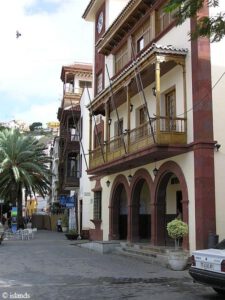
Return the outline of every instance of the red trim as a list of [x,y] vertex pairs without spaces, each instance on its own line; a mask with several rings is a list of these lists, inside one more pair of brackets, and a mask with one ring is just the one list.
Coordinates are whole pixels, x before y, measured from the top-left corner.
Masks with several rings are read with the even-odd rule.
[[[193,118],[194,142],[204,141],[212,144],[211,147],[204,147],[203,144],[199,144],[198,147],[194,147],[194,161],[195,183],[195,210],[196,232],[196,249],[207,248],[208,236],[210,231],[215,233],[216,229],[215,204],[214,160],[213,135],[212,97],[211,67],[210,54],[210,41],[206,38],[200,38],[191,42],[192,76]],[[209,15],[208,7],[206,5],[201,11],[200,16]],[[193,31],[196,25],[196,20],[191,19],[191,31]]]
[[[154,182],[153,198],[154,202],[153,204],[152,219],[152,243],[156,245],[162,245],[165,240],[165,231],[164,216],[163,211],[165,208],[165,195],[164,190],[165,192],[168,182],[169,178],[171,177],[171,173],[177,176],[179,180],[180,185],[182,193],[182,207],[183,215],[182,217],[183,221],[189,224],[188,195],[187,183],[186,182],[185,177],[181,168],[178,164],[172,161],[168,161],[161,166],[158,172]],[[183,239],[183,245],[182,243],[184,249],[189,249],[189,240],[188,236]]]

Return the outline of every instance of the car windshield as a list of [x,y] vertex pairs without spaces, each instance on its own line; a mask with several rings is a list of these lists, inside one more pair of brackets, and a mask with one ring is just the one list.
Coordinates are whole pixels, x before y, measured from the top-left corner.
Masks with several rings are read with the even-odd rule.
[[218,249],[224,250],[225,248],[225,239],[222,240],[222,241],[217,244],[217,245],[213,248]]

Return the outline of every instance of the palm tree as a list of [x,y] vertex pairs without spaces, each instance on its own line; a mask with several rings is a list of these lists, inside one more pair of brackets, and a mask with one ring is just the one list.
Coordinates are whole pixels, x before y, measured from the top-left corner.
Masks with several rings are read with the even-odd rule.
[[0,132],[0,198],[13,202],[14,207],[17,203],[18,213],[18,219],[17,223],[19,226],[22,219],[22,201],[23,189],[30,194],[38,194],[44,197],[50,189],[50,173],[49,168],[50,158],[45,153],[45,146],[39,143],[38,140],[33,137],[22,134],[17,130],[12,130],[6,129]]

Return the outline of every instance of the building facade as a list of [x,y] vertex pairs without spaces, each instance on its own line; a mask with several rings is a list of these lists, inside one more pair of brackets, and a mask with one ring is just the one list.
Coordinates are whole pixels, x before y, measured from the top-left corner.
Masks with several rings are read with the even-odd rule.
[[[95,53],[94,73],[94,96],[92,102],[88,107],[91,113],[89,146],[90,152],[88,174],[92,176],[93,208],[95,239],[104,240],[122,239],[132,242],[145,240],[154,245],[171,245],[166,228],[167,223],[179,214],[189,227],[189,235],[183,239],[183,248],[192,250],[207,247],[209,233],[219,234],[221,238],[225,236],[225,229],[223,186],[224,173],[222,169],[225,163],[222,148],[214,147],[224,140],[220,130],[221,123],[222,95],[221,91],[224,85],[222,54],[225,49],[224,41],[212,46],[206,37],[190,41],[188,34],[196,24],[195,20],[187,20],[180,26],[176,27],[172,15],[164,12],[165,1],[117,0],[91,0],[83,15],[84,20],[93,22],[95,35],[94,49]],[[202,16],[213,13],[206,7],[201,12]],[[213,86],[220,77],[220,83],[214,89]],[[99,125],[94,124],[96,119],[102,119]]]
[[[88,190],[89,180],[85,179],[87,166],[85,165],[86,157],[88,149],[85,149],[83,145],[86,141],[83,137],[84,129],[86,132],[86,122],[84,118],[85,108],[88,113],[87,107],[80,107],[87,104],[84,98],[85,88],[90,89],[92,88],[92,65],[83,63],[76,63],[69,66],[62,66],[61,79],[63,83],[63,96],[61,106],[58,110],[58,119],[60,123],[59,138],[59,147],[58,178],[58,191],[57,195],[59,199],[66,196],[74,196],[75,200],[76,221],[76,225],[81,233],[83,225],[88,231],[89,229],[86,219],[86,216],[83,216],[82,207],[86,205],[86,201],[91,201],[86,199],[90,193]],[[80,192],[80,183],[83,179],[82,190]]]

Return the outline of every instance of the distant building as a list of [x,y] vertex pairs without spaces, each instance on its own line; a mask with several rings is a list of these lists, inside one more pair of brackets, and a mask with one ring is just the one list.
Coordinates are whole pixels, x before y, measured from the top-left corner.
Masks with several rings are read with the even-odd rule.
[[12,121],[4,122],[0,122],[0,125],[5,127],[8,128],[13,129],[17,129],[21,132],[26,132],[30,131],[29,126],[26,122],[19,120],[10,120]]
[[47,130],[48,130],[54,134],[54,135],[58,135],[59,132],[60,122],[49,122],[45,125],[47,125]]

